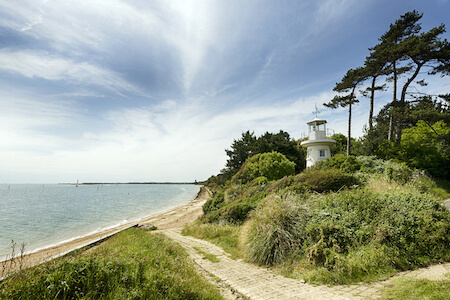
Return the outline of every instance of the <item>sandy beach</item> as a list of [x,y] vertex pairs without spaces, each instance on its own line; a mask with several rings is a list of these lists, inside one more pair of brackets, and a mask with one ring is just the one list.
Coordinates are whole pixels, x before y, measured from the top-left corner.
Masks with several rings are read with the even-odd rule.
[[[43,262],[62,256],[72,251],[100,241],[126,229],[136,226],[153,225],[160,229],[164,229],[181,227],[193,221],[202,215],[202,206],[210,196],[208,190],[202,186],[196,198],[190,202],[176,207],[167,211],[146,217],[139,222],[129,223],[107,230],[83,237],[35,252],[29,254],[25,254],[22,261],[22,267],[24,268],[36,265]],[[19,268],[18,259],[16,257],[16,264],[13,264],[13,269]],[[3,262],[0,266],[0,273],[2,267],[10,264]]]

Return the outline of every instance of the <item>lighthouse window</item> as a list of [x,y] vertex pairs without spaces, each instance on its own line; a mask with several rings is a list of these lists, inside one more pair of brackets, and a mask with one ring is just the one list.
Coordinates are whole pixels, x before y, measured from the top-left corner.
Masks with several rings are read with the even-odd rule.
[[321,157],[325,157],[326,155],[326,150],[322,149],[323,150],[319,150],[319,156]]

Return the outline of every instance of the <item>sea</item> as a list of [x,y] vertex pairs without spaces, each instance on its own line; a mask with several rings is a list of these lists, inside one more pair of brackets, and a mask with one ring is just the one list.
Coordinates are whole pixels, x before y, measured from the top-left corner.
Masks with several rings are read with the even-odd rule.
[[25,243],[25,253],[31,253],[55,245],[131,222],[136,222],[148,216],[165,211],[193,200],[200,190],[200,186],[191,184],[101,184],[85,185],[43,184],[2,184],[0,188],[0,261],[11,255],[13,242],[17,244],[16,253],[21,244]]

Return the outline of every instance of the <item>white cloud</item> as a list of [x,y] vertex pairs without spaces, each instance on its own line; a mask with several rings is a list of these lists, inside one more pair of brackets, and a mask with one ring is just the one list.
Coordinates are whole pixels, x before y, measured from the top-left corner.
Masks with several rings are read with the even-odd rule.
[[[311,99],[300,99],[286,106],[269,104],[257,107],[250,105],[215,114],[204,102],[192,100],[181,103],[170,100],[162,104],[147,107],[112,110],[105,114],[102,128],[97,128],[88,124],[94,120],[84,120],[84,125],[78,129],[85,132],[74,137],[68,137],[51,129],[54,124],[76,128],[80,123],[74,110],[57,104],[53,105],[30,101],[25,101],[20,105],[15,102],[11,106],[9,112],[16,111],[11,117],[18,116],[22,118],[20,122],[7,122],[7,131],[11,136],[8,141],[9,147],[0,151],[1,181],[8,181],[8,174],[16,174],[20,173],[36,182],[43,178],[50,178],[48,174],[59,174],[58,181],[75,181],[79,176],[81,181],[130,181],[163,180],[201,180],[219,172],[224,166],[226,159],[224,149],[229,147],[233,139],[238,139],[243,131],[252,130],[258,135],[268,132],[277,132],[282,129],[290,132],[292,137],[300,138],[300,132],[306,130],[306,123],[311,117],[315,102],[321,102],[330,96],[325,93]],[[22,108],[28,106],[42,108],[33,120],[32,113]],[[49,145],[43,148],[43,144]]]
[[135,93],[139,90],[130,83],[123,79],[121,75],[107,69],[85,62],[78,62],[62,57],[43,52],[21,51],[16,51],[5,49],[0,50],[0,70],[6,71],[21,75],[28,78],[40,78],[53,81],[57,80],[61,80],[74,85],[94,85],[114,91],[118,93],[126,91]]

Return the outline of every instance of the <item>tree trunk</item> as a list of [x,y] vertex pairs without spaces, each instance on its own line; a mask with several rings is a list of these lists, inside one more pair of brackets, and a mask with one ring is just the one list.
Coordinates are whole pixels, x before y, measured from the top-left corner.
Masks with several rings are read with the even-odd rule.
[[[414,73],[407,81],[403,86],[400,101],[400,115],[403,115],[406,104],[406,93],[409,86],[415,79],[418,75],[420,71],[420,70],[424,63],[420,63],[416,62],[417,66],[417,67]],[[401,136],[403,128],[403,124],[401,118],[398,123],[398,124],[396,132],[396,144],[399,145],[401,141]]]
[[348,157],[351,153],[351,119],[352,109],[352,105],[350,102],[349,107],[349,111],[348,128],[347,146],[347,155]]
[[376,80],[376,76],[374,76],[372,82],[371,92],[370,103],[369,120],[369,131],[371,132],[373,128],[373,116],[374,102],[375,86]]
[[395,107],[397,90],[397,76],[396,63],[394,60],[393,65],[393,96],[392,105],[390,109],[389,120],[389,126],[388,139],[390,142],[393,136],[394,129],[394,125],[393,108]]

